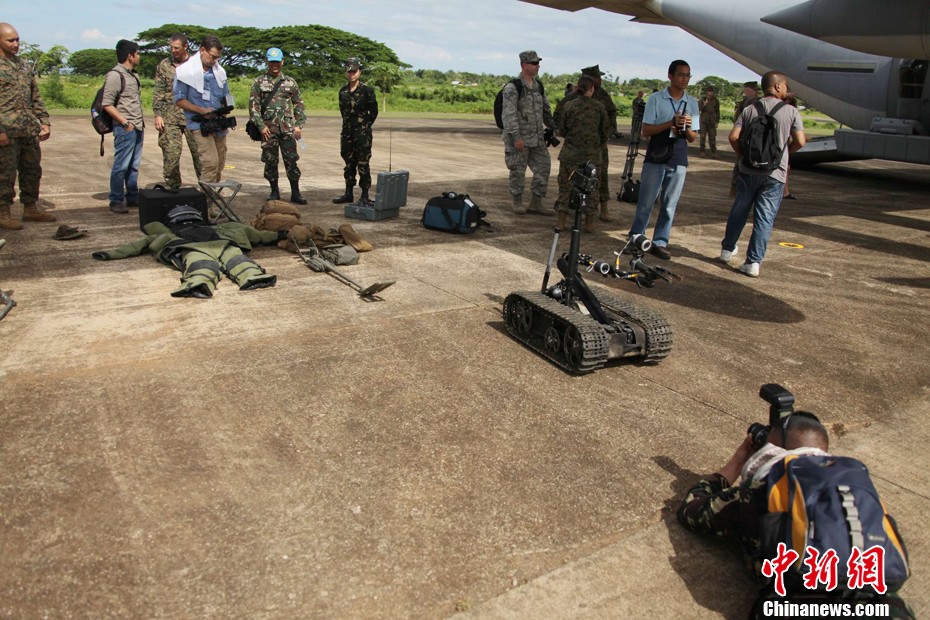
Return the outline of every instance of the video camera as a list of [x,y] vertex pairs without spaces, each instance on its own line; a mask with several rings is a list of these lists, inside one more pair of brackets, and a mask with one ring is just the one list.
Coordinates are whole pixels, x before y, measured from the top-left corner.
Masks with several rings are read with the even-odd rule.
[[779,384],[763,384],[758,395],[770,405],[768,426],[760,423],[754,423],[749,426],[747,432],[751,437],[753,445],[758,448],[766,444],[771,427],[778,425],[781,420],[791,415],[794,411],[795,396]]
[[237,126],[237,121],[235,117],[227,117],[227,115],[234,110],[233,106],[228,105],[216,109],[206,114],[195,114],[191,117],[193,121],[200,123],[201,127],[201,132],[203,136],[208,136],[214,133],[220,132]]
[[555,135],[555,129],[552,127],[547,127],[544,131],[544,139],[547,147],[555,147],[560,146],[561,142]]

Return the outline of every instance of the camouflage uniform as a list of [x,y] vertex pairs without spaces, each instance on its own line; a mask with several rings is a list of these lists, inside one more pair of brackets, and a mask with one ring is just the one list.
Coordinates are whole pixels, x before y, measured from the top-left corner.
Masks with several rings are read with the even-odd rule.
[[[502,136],[505,146],[505,162],[509,170],[509,192],[515,197],[523,194],[525,183],[525,176],[527,165],[533,171],[531,189],[534,196],[545,197],[551,169],[551,160],[544,136],[545,128],[554,126],[551,107],[539,82],[534,79],[532,84],[523,83],[522,96],[518,93],[517,88],[512,81],[505,85],[503,92],[502,118],[504,126]],[[524,150],[516,150],[515,143],[521,139],[524,143]]]
[[716,140],[717,128],[720,118],[720,111],[719,100],[714,94],[709,97],[706,96],[699,100],[700,120],[700,126],[699,130],[700,140],[700,151],[702,155],[705,151],[705,144],[709,145],[709,149],[712,156],[716,155]]
[[0,133],[6,133],[10,141],[8,145],[0,146],[0,219],[7,219],[15,196],[15,185],[17,173],[19,177],[21,203],[34,207],[38,199],[40,179],[42,175],[40,142],[38,136],[43,125],[50,125],[49,115],[42,100],[35,77],[26,62],[15,56],[10,59],[0,56]]
[[[571,174],[579,165],[589,161],[597,166],[599,171],[603,165],[603,152],[611,130],[608,113],[600,102],[586,96],[577,96],[563,106],[559,115],[558,130],[565,140],[558,157],[560,163],[558,180],[559,186],[559,195],[556,204],[556,211],[568,211],[571,191]],[[590,210],[596,210],[597,205],[592,202],[588,205]],[[599,188],[602,181],[599,173]]]
[[158,139],[158,144],[163,152],[163,175],[166,183],[169,187],[177,189],[181,186],[180,161],[182,149],[182,136],[186,139],[197,178],[201,177],[201,166],[199,152],[192,133],[186,126],[186,120],[183,110],[176,106],[173,99],[173,86],[177,67],[183,63],[176,63],[171,55],[161,61],[156,68],[153,91],[153,114],[162,118],[165,126]]
[[[815,593],[778,597],[770,581],[762,576],[762,564],[765,559],[762,555],[759,524],[768,511],[767,484],[765,478],[745,480],[735,487],[721,474],[716,473],[699,481],[688,490],[677,512],[677,519],[686,529],[699,534],[709,534],[719,536],[738,535],[749,568],[760,581],[759,595],[749,617],[762,618],[763,604],[767,601],[798,602],[827,602],[823,596]],[[848,593],[844,601],[863,601],[889,604],[890,618],[914,618],[913,613],[897,592],[880,596],[867,590]]]
[[[277,80],[267,73],[255,79],[251,87],[249,104],[250,118],[258,127],[267,126],[271,132],[270,140],[262,140],[262,160],[264,164],[264,179],[277,182],[278,176],[279,149],[284,162],[286,176],[292,184],[299,180],[301,172],[297,165],[299,158],[294,132],[295,128],[303,128],[306,121],[304,106],[298,84],[293,78],[280,74]],[[276,82],[281,83],[272,99],[266,104],[264,117],[260,110],[265,100],[274,88]]]
[[350,92],[348,83],[339,90],[339,106],[343,121],[340,139],[342,157],[345,162],[344,174],[347,190],[356,185],[356,169],[358,173],[358,185],[365,192],[371,185],[371,176],[369,164],[372,146],[372,126],[378,115],[377,99],[373,88],[359,81],[356,89]]

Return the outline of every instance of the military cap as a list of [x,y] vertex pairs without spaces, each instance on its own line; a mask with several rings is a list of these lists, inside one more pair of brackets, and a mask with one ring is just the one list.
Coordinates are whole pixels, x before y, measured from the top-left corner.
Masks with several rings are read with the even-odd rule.
[[593,77],[599,77],[605,75],[605,73],[599,70],[599,65],[595,65],[581,69],[581,74]]
[[542,60],[534,50],[529,50],[520,53],[519,56],[521,64],[524,63],[538,62]]
[[759,87],[758,82],[754,81],[749,81],[743,84],[744,88],[745,87],[758,89]]
[[268,49],[266,54],[266,58],[268,62],[283,62],[283,52],[279,48],[273,47]]
[[359,59],[355,57],[350,57],[344,62],[344,66],[345,70],[361,70],[361,65]]

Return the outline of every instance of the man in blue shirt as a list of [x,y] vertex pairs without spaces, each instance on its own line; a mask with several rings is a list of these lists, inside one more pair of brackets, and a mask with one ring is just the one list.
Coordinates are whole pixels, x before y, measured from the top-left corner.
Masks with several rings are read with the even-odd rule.
[[173,91],[174,103],[185,112],[186,126],[193,133],[201,161],[201,176],[199,180],[203,182],[215,183],[221,180],[226,158],[226,136],[229,130],[222,130],[203,135],[201,124],[193,119],[194,114],[207,114],[220,107],[233,104],[225,72],[218,62],[222,55],[223,47],[217,36],[209,35],[203,38],[199,51],[177,69]]
[[687,143],[694,141],[700,128],[699,114],[692,117],[692,112],[698,112],[698,101],[686,92],[691,76],[690,66],[684,60],[675,60],[670,64],[668,74],[670,85],[664,90],[653,94],[647,101],[643,115],[642,136],[650,138],[643,166],[639,195],[635,214],[629,235],[644,234],[655,203],[661,192],[661,205],[652,240],[653,244],[650,252],[662,260],[669,260],[671,255],[667,248],[674,215],[683,186],[688,166]]

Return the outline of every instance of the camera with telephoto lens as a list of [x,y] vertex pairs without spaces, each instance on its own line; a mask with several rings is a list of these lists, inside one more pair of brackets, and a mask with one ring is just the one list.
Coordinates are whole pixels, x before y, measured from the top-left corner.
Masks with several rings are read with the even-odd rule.
[[551,127],[547,127],[544,131],[544,139],[547,147],[555,147],[560,146],[561,142],[555,135],[555,129]]
[[201,127],[201,132],[203,136],[208,136],[237,126],[237,122],[236,118],[226,116],[235,109],[230,105],[213,110],[206,114],[195,114],[191,117],[193,121],[200,123]]
[[793,414],[795,398],[793,394],[778,384],[763,384],[758,395],[770,405],[768,426],[760,423],[752,423],[746,432],[751,436],[752,445],[757,448],[762,447],[767,442],[769,433],[772,427],[778,424],[784,418]]

